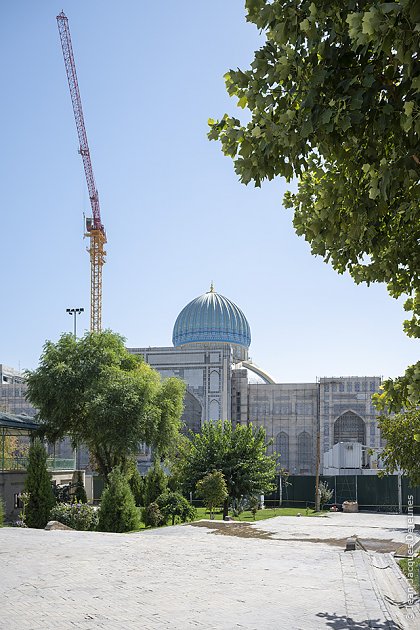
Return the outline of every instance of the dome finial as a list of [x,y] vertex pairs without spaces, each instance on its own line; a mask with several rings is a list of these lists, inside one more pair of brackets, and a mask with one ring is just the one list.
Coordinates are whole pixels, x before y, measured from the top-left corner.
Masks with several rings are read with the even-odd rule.
[[209,292],[213,293],[214,292],[214,288],[213,281],[211,281],[210,290]]

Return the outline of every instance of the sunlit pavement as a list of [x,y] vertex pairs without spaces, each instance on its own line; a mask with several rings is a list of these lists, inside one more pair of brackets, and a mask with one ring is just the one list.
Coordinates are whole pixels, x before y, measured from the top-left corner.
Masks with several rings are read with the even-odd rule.
[[203,523],[152,530],[130,535],[0,528],[0,630],[65,629],[188,629],[192,628],[316,630],[324,628],[418,628],[420,621],[419,605],[409,606],[407,583],[400,575],[391,554],[365,551],[344,552],[343,541],[354,534],[378,549],[382,545],[385,551],[393,544],[397,546],[407,541],[407,517],[376,514],[331,514],[326,518],[280,517],[247,525]]

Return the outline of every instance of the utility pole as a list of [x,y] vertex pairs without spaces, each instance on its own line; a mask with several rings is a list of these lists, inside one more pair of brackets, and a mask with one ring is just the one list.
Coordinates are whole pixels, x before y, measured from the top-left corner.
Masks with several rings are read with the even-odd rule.
[[315,511],[318,512],[320,511],[320,503],[319,484],[320,462],[320,393],[321,395],[320,386],[320,382],[318,379],[317,406],[317,427],[316,450],[316,469],[315,492]]
[[77,335],[77,328],[76,321],[77,315],[78,315],[83,312],[84,312],[84,308],[67,308],[66,311],[69,315],[73,315],[74,317],[74,330],[73,335],[74,333],[74,338],[76,341]]

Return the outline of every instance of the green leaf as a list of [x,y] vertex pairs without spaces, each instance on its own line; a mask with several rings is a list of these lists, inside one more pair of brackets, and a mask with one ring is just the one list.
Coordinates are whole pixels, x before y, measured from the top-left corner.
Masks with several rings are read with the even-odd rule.
[[247,98],[246,96],[242,96],[239,100],[238,102],[238,106],[242,108],[245,108],[247,104]]

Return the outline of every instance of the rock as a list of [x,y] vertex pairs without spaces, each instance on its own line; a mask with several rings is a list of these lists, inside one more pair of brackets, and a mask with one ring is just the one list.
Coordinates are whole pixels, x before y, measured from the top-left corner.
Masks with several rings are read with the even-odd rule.
[[343,513],[354,513],[358,512],[358,502],[352,501],[344,501],[342,505],[343,511]]
[[49,521],[45,527],[45,530],[49,531],[58,530],[67,530],[74,531],[73,529],[57,521],[52,520],[54,521]]

